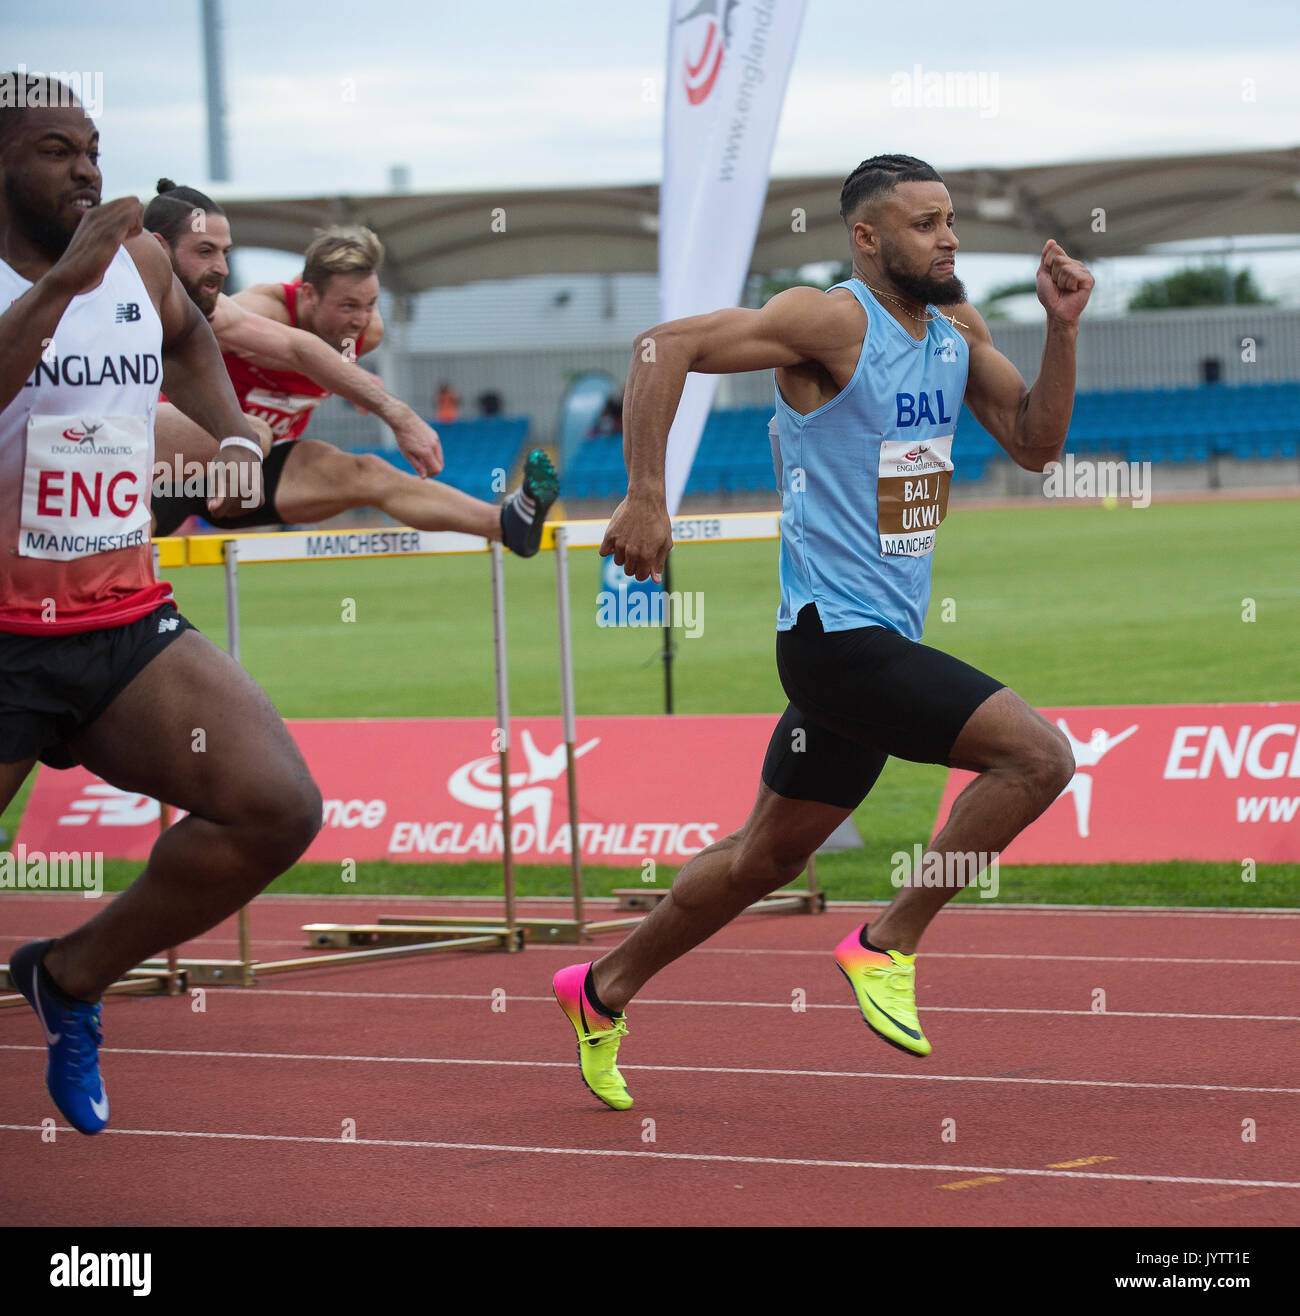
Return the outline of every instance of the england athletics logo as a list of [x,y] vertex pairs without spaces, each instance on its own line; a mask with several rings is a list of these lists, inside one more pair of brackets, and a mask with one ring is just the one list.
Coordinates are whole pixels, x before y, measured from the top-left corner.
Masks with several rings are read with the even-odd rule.
[[683,83],[689,104],[696,107],[707,100],[717,81],[726,47],[731,37],[731,13],[739,5],[739,0],[701,0],[678,20],[679,24],[694,23],[691,33],[692,45],[684,45],[682,73]]

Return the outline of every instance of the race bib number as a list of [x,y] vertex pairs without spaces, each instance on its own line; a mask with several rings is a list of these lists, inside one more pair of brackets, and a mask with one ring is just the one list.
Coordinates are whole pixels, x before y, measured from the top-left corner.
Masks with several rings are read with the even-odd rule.
[[882,555],[923,556],[933,551],[938,526],[946,516],[953,466],[951,455],[953,435],[921,441],[892,440],[881,442],[878,477],[878,522]]
[[148,499],[149,435],[145,416],[107,417],[32,415],[28,421],[18,551],[21,556],[66,561],[149,543],[150,517]]
[[322,396],[294,395],[275,392],[263,389],[252,389],[247,394],[242,405],[243,411],[266,422],[277,440],[295,436],[304,429],[314,408],[326,399]]

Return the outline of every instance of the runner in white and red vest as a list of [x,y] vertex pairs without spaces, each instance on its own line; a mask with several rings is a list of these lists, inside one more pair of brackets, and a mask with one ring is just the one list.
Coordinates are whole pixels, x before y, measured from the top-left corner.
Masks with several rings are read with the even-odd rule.
[[142,875],[88,922],[59,938],[31,941],[11,954],[8,974],[39,1017],[49,1051],[46,1086],[62,1114],[82,1133],[96,1133],[108,1123],[108,1098],[99,1069],[100,996],[141,961],[198,936],[240,908],[299,857],[321,826],[321,797],[297,748],[266,696],[240,666],[178,614],[168,586],[154,577],[148,524],[155,413],[163,373],[174,405],[204,431],[223,437],[213,455],[233,493],[206,503],[213,516],[246,510],[260,501],[261,449],[229,383],[215,338],[152,237],[142,230],[142,205],[132,196],[100,204],[99,133],[64,84],[36,75],[0,73],[9,94],[0,97],[0,589],[0,810],[11,801],[38,757],[83,764],[111,785],[156,798],[187,814],[157,841]]

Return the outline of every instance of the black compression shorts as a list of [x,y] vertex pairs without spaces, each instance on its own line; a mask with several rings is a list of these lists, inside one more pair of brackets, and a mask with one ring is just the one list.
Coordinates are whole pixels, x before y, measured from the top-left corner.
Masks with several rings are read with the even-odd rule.
[[790,702],[769,743],[761,777],[768,788],[785,798],[811,800],[847,809],[854,809],[872,788],[889,756],[930,763],[945,763],[962,728],[978,707],[1004,685],[958,659],[878,626],[825,633],[814,603],[801,610],[794,628],[777,635],[777,664],[782,686]]
[[169,644],[193,626],[169,602],[133,622],[117,627],[45,636],[0,632],[0,762],[13,763],[37,756],[52,767],[65,768],[76,762],[64,743],[95,721],[134,677]]
[[[262,462],[264,497],[262,505],[258,509],[212,522],[221,529],[245,529],[259,526],[284,524],[275,506],[278,486],[286,458],[295,443],[287,441],[275,444]],[[193,514],[211,520],[205,498],[198,496],[192,497],[176,496],[152,499],[151,507],[155,520],[154,537],[163,537],[173,534],[180,525]]]

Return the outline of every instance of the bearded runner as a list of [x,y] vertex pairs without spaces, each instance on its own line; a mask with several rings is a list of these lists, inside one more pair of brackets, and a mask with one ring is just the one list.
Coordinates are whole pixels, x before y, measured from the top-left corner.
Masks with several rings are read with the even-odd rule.
[[[264,525],[313,524],[357,508],[374,507],[415,530],[463,532],[502,543],[518,556],[531,557],[539,550],[545,518],[559,493],[558,479],[546,452],[535,448],[525,458],[522,485],[498,507],[433,479],[443,467],[441,444],[432,428],[355,361],[381,344],[384,328],[377,306],[383,247],[367,228],[334,228],[321,233],[306,250],[302,277],[287,283],[259,285],[230,297],[222,293],[233,239],[223,210],[205,194],[161,179],[158,194],[145,210],[144,224],[167,253],[177,277],[213,329],[241,407],[259,426],[265,448],[265,504],[216,521],[221,529],[246,529]],[[388,422],[414,476],[376,455],[346,453],[325,442],[302,438],[317,405],[335,393]],[[216,440],[164,402],[158,417],[158,475],[165,482],[172,471],[209,460]],[[154,499],[156,535],[171,535],[193,514],[203,514],[201,497],[173,487]]]
[[931,1053],[915,1007],[915,953],[922,934],[944,903],[973,878],[969,857],[995,854],[1047,807],[1072,777],[1073,759],[1064,734],[999,681],[919,641],[929,601],[931,563],[945,517],[955,460],[954,427],[962,401],[1019,465],[1036,472],[1061,455],[1072,408],[1077,324],[1094,279],[1050,238],[1043,247],[1036,286],[1047,315],[1047,339],[1038,380],[1031,390],[1000,352],[955,274],[955,213],[940,174],[913,156],[891,155],[867,159],[845,180],[840,203],[851,247],[852,278],[828,291],[795,287],[772,298],[761,310],[731,309],[663,324],[649,332],[655,352],[634,351],[624,404],[629,493],[611,519],[601,549],[637,579],[659,578],[673,538],[665,500],[666,440],[687,374],[775,370],[775,416],[770,430],[782,501],[777,666],[789,703],[770,740],[753,811],[741,830],[700,852],[681,869],[669,894],[620,945],[594,963],[563,968],[554,980],[557,999],[578,1032],[583,1079],[611,1107],[632,1105],[615,1063],[627,1004],[654,974],[804,870],[810,857],[864,799],[890,756],[976,771],[926,855],[951,881],[904,885],[874,922],[850,931],[833,952],[870,1030],[911,1056]]

